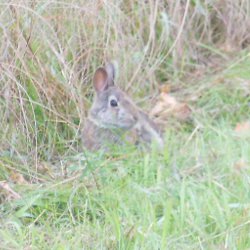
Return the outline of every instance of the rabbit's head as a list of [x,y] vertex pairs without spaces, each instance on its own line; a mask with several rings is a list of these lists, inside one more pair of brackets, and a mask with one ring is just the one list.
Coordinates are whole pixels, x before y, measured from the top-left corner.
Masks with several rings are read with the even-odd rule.
[[95,91],[95,96],[94,101],[89,113],[89,117],[97,126],[110,129],[119,129],[128,130],[132,128],[136,125],[138,118],[138,113],[136,108],[132,101],[124,92],[114,85],[115,71],[113,64],[109,63],[105,67],[101,67],[97,69],[94,75],[93,82],[94,87]]

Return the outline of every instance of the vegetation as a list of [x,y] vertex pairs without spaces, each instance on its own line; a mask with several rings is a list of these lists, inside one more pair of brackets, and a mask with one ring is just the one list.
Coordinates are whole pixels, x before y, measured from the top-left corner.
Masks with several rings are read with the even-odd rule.
[[[250,5],[249,1],[235,0],[220,1],[200,0],[96,1],[87,0],[63,1],[0,1],[0,83],[1,87],[0,96],[1,135],[0,152],[0,249],[216,249],[250,249],[250,160],[249,125],[241,126],[249,120],[250,96]],[[166,147],[161,155],[154,149],[150,153],[129,146],[114,150],[111,155],[100,152],[91,153],[82,149],[80,137],[93,92],[91,81],[95,69],[109,59],[117,59],[119,66],[118,84],[146,111],[153,107],[161,88],[168,86],[175,98],[188,104],[192,110],[192,121],[188,123],[169,118],[165,130]]]

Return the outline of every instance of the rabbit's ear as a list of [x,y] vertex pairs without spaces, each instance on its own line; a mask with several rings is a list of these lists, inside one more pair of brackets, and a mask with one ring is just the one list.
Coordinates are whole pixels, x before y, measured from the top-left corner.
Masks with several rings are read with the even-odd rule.
[[110,62],[106,64],[105,67],[108,77],[108,84],[109,86],[113,86],[114,85],[115,75],[115,69],[114,65]]
[[106,90],[108,87],[108,74],[105,68],[101,67],[97,69],[94,75],[93,82],[95,90],[98,92]]

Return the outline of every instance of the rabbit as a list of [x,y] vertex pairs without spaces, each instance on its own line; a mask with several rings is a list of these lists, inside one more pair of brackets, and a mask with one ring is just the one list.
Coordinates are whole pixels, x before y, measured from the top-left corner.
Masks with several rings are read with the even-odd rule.
[[160,146],[158,147],[162,149],[164,144],[162,136],[156,124],[130,99],[128,95],[115,85],[115,68],[112,63],[108,63],[105,67],[100,67],[95,71],[93,79],[93,84],[95,92],[95,95],[93,103],[89,111],[88,115],[82,135],[83,144],[86,149],[93,151],[101,149],[106,150],[108,146],[116,145],[120,145],[128,143],[134,143],[136,144],[141,143],[149,145],[154,141]]

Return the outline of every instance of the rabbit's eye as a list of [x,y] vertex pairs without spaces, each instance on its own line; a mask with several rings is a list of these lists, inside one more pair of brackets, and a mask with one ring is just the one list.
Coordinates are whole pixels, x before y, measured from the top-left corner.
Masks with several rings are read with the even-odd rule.
[[110,105],[113,107],[117,107],[118,105],[117,101],[113,99],[111,100],[110,101]]

